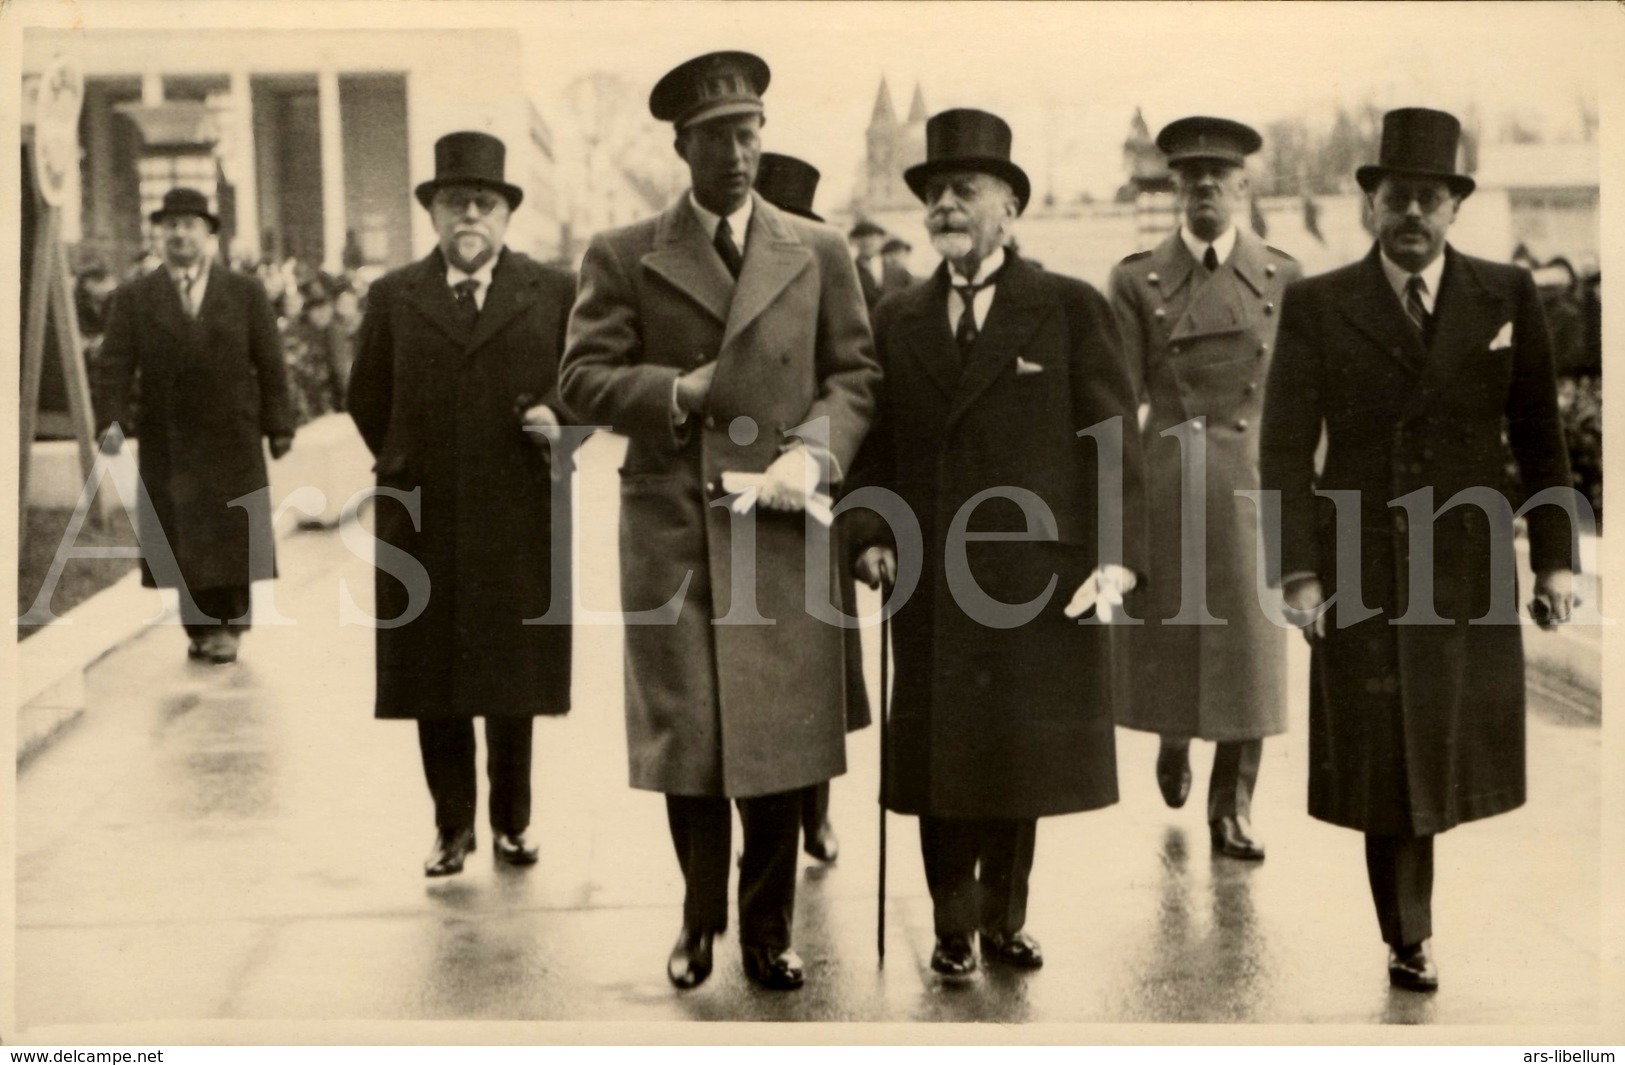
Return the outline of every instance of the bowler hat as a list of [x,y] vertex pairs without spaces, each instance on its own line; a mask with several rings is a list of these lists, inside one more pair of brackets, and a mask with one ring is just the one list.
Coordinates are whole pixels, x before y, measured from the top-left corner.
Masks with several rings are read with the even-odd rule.
[[869,219],[860,219],[851,228],[848,233],[848,238],[853,240],[871,236],[885,236],[886,232],[884,228]]
[[900,238],[894,237],[887,240],[882,248],[882,255],[895,253],[896,252],[908,253],[912,251],[911,244]]
[[739,51],[718,51],[695,57],[675,67],[658,81],[651,93],[649,107],[655,119],[671,122],[679,129],[712,119],[729,115],[764,113],[761,96],[769,84],[770,71],[765,61],[750,53]]
[[435,144],[435,177],[418,185],[415,191],[416,197],[422,206],[429,208],[437,191],[448,185],[468,185],[495,190],[504,196],[511,211],[519,206],[523,198],[523,190],[505,181],[505,146],[501,140],[489,134],[475,131],[461,131],[443,135]]
[[203,218],[209,225],[212,232],[218,232],[220,225],[220,219],[210,211],[208,201],[201,191],[184,187],[177,187],[169,189],[165,194],[160,208],[149,215],[149,220],[154,226],[167,217],[174,216],[193,215]]
[[1386,174],[1397,173],[1443,180],[1456,196],[1464,198],[1476,188],[1473,178],[1457,172],[1456,162],[1461,126],[1457,117],[1442,111],[1415,107],[1392,110],[1384,115],[1379,160],[1376,164],[1360,166],[1356,172],[1356,179],[1361,188],[1368,193],[1375,190]]
[[1030,183],[1024,171],[1010,160],[1012,134],[1009,125],[995,114],[975,109],[953,109],[931,116],[926,123],[926,160],[907,169],[904,173],[905,181],[918,198],[924,200],[927,181],[936,174],[951,171],[971,171],[989,174],[1007,182],[1016,194],[1018,214],[1024,210],[1030,198]]
[[825,220],[810,209],[820,177],[818,169],[798,158],[771,152],[762,152],[754,188],[769,202],[788,213],[820,222]]
[[1156,146],[1166,154],[1168,165],[1172,167],[1189,160],[1210,159],[1236,166],[1244,165],[1246,156],[1257,151],[1262,146],[1262,138],[1254,129],[1234,120],[1205,116],[1190,116],[1170,123],[1161,130],[1156,139]]

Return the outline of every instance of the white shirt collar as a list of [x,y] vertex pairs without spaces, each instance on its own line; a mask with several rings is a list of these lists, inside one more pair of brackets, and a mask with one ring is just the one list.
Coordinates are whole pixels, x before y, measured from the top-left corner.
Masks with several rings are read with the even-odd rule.
[[[727,216],[731,232],[735,242],[743,253],[749,223],[753,212],[754,195],[747,195],[740,208]],[[699,220],[707,237],[714,240],[720,216],[710,211],[701,205],[690,190],[688,198],[690,206]]]
[[[970,279],[969,283],[980,284],[995,271],[1003,265],[1006,258],[1004,248],[1001,246],[996,248],[980,263],[975,277]],[[962,285],[966,283],[966,279],[959,275],[950,263],[948,267],[950,283],[954,285]]]
[[178,268],[166,263],[164,264],[172,279],[178,283],[189,276],[195,282],[205,277],[207,273],[208,261],[205,257],[200,259],[187,268]]
[[[1424,284],[1424,290],[1421,294],[1423,305],[1429,314],[1433,313],[1441,282],[1446,256],[1441,252],[1436,258],[1419,272]],[[1380,259],[1386,278],[1403,304],[1406,289],[1411,273],[1388,258],[1385,252],[1380,252]]]
[[1187,225],[1182,225],[1179,231],[1181,239],[1195,260],[1199,263],[1204,261],[1206,251],[1209,246],[1213,248],[1220,264],[1227,262],[1238,238],[1236,226],[1233,224],[1211,242],[1203,241],[1192,232]]
[[483,303],[491,285],[495,265],[503,252],[500,247],[496,254],[487,259],[481,266],[471,273],[467,272],[447,261],[446,266],[446,284],[453,289],[461,281],[473,279],[477,284],[474,294],[476,306],[483,309]]

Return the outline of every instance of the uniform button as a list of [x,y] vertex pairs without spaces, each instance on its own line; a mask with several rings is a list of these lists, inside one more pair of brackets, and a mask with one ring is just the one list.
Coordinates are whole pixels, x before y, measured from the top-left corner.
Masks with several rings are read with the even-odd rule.
[[714,417],[708,414],[704,419],[704,427],[708,429],[715,429],[716,425],[716,421]]
[[1264,314],[1269,315],[1273,314],[1275,308],[1275,304],[1269,300],[1264,303],[1263,310]]
[[1238,432],[1244,432],[1249,426],[1248,419],[1243,418],[1235,420],[1234,427]]
[[1156,285],[1160,284],[1160,277],[1158,273],[1154,271],[1148,273],[1147,279],[1151,284]]
[[1256,382],[1249,382],[1244,389],[1244,394],[1249,395],[1255,394],[1257,390],[1257,386]]
[[1266,343],[1261,343],[1258,350],[1257,355],[1261,358],[1267,355],[1269,351],[1269,345]]
[[716,494],[718,490],[717,482],[713,481],[708,481],[705,486],[706,490],[708,494]]
[[1273,263],[1265,264],[1264,270],[1266,277],[1274,277],[1277,272],[1277,268]]
[[1205,419],[1199,417],[1199,418],[1194,419],[1194,428],[1198,431],[1203,431],[1205,428]]
[[1162,320],[1166,318],[1166,310],[1161,307],[1153,309],[1153,315],[1155,319]]

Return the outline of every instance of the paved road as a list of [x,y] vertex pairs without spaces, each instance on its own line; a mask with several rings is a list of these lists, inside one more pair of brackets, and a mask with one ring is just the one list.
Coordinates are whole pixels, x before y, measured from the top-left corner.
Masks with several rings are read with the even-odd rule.
[[[433,832],[411,724],[371,719],[372,631],[340,623],[343,598],[370,609],[371,567],[334,532],[299,533],[283,544],[274,607],[290,624],[258,624],[235,667],[188,664],[179,628],[158,625],[93,670],[86,718],[19,776],[17,1020],[40,1037],[48,1026],[174,1019],[772,1020],[1593,1023],[1599,1010],[1599,729],[1536,708],[1530,719],[1530,803],[1524,810],[1452,832],[1439,843],[1435,944],[1445,986],[1432,998],[1390,991],[1365,881],[1360,837],[1307,819],[1304,706],[1293,707],[1293,733],[1268,744],[1254,819],[1271,852],[1260,867],[1210,857],[1199,795],[1181,812],[1163,808],[1152,777],[1156,738],[1119,731],[1120,805],[1042,823],[1029,922],[1049,961],[1034,975],[993,971],[967,989],[942,989],[925,968],[933,937],[913,820],[893,817],[887,965],[875,961],[876,733],[851,737],[851,773],[834,784],[833,814],[844,850],[833,868],[806,862],[800,886],[795,940],[808,963],[808,987],[796,994],[761,993],[742,977],[733,938],[720,941],[717,972],[701,990],[678,995],[664,980],[664,957],[680,921],[681,887],[659,796],[627,789],[620,695],[620,631],[607,626],[578,629],[574,713],[537,724],[535,782],[541,864],[528,872],[494,868],[484,847],[461,877],[427,882],[419,869]],[[599,438],[585,452],[581,485],[583,606],[614,609],[614,439]],[[1198,787],[1212,749],[1196,746]]]

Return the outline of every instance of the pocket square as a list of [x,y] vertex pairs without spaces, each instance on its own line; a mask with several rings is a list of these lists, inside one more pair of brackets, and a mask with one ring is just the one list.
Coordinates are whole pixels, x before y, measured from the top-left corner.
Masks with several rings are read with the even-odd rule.
[[1490,344],[1490,350],[1501,350],[1512,346],[1513,340],[1513,323],[1509,321],[1504,323]]
[[1028,361],[1018,356],[1016,363],[1016,371],[1018,375],[1028,375],[1041,373],[1045,370],[1041,364]]

